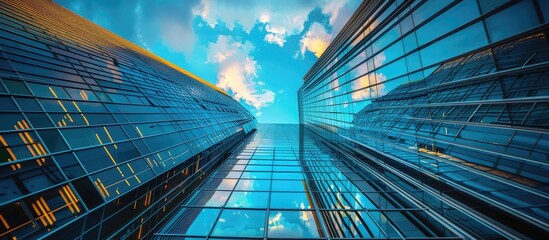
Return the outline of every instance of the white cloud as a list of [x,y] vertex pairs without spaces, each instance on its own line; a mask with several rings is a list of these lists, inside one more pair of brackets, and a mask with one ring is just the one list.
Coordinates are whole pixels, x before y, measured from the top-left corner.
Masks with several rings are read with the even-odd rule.
[[171,49],[175,51],[184,53],[188,56],[191,56],[193,48],[196,42],[196,37],[194,31],[190,22],[184,23],[178,22],[176,19],[162,18],[160,19],[161,23],[158,25],[160,26],[161,36],[163,40]]
[[325,50],[328,46],[331,40],[331,36],[327,33],[325,28],[321,24],[314,22],[311,26],[307,33],[304,35],[300,41],[300,52],[302,56],[304,55],[307,50],[315,54],[318,59]]
[[[157,44],[159,42],[166,45],[172,51],[184,53],[187,57],[191,55],[197,40],[192,24],[194,17],[192,13],[192,7],[199,3],[195,0],[190,0],[185,4],[181,4],[174,0],[166,0],[157,3],[149,1],[138,1],[134,9],[136,17],[135,28],[136,34],[139,42],[142,46],[147,47]],[[124,16],[124,13],[117,13],[121,15]]]
[[293,1],[286,1],[283,3],[276,1],[224,1],[202,0],[198,7],[194,8],[193,12],[196,16],[200,16],[209,26],[213,28],[221,22],[223,22],[231,32],[239,24],[245,32],[249,33],[256,24],[261,24],[265,26],[265,35],[264,40],[269,43],[284,46],[287,38],[292,35],[299,35],[304,29],[304,25],[310,12],[318,6],[318,2],[305,0]]
[[248,41],[241,42],[230,36],[220,35],[215,43],[210,43],[208,49],[207,58],[209,63],[215,63],[219,65],[218,79],[217,86],[231,93],[237,101],[241,100],[259,110],[260,109],[274,102],[275,98],[275,92],[263,88],[261,83],[254,81],[257,77],[257,71],[261,68],[250,54],[254,50],[254,46]]
[[360,3],[360,1],[352,0],[324,0],[319,6],[323,14],[327,15],[329,18],[329,24],[332,30],[328,31],[321,24],[316,22],[312,24],[305,35],[303,35],[300,41],[300,52],[295,54],[293,58],[298,58],[300,53],[302,58],[307,51],[314,53],[317,58],[325,51],[329,44],[335,37],[343,27]]
[[337,34],[342,28],[347,21],[354,12],[361,1],[347,0],[325,0],[321,8],[323,14],[327,15],[329,18],[329,22],[332,27],[332,33]]

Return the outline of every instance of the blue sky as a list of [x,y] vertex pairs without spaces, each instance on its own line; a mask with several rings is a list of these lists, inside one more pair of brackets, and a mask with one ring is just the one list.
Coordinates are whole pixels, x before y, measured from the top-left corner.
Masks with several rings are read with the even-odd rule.
[[360,0],[237,0],[233,1],[197,0],[134,0],[55,0],[61,5],[158,55],[175,64],[226,90],[230,95],[249,109],[263,123],[298,123],[297,91],[302,84],[302,78],[360,4]]

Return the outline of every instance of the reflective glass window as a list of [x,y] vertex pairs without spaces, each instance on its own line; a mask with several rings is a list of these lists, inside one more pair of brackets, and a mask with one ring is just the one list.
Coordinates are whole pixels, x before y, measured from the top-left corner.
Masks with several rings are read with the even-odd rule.
[[309,202],[309,198],[305,192],[272,192],[271,197],[270,208],[295,209],[309,209],[313,207],[311,202]]
[[[488,44],[482,23],[477,23],[473,25],[441,40],[421,50],[420,52],[423,65],[427,66],[458,55],[485,45]],[[448,48],[447,46],[453,46],[452,48]]]
[[307,238],[318,238],[323,236],[322,232],[318,229],[317,224],[315,213],[311,211],[271,211],[269,216],[268,223],[268,237],[277,238],[277,237],[284,238],[300,239]]
[[65,174],[69,179],[72,179],[80,176],[84,174],[86,174],[85,173],[81,166],[76,159],[73,154],[69,152],[69,153],[62,154],[56,155],[53,157],[55,158],[57,163],[61,168]]
[[45,130],[37,131],[44,142],[50,153],[59,152],[59,151],[68,150],[67,146],[66,146],[65,142],[57,130],[53,129],[54,130]]
[[[486,19],[486,24],[490,37],[493,42],[498,41],[517,34],[524,31],[529,29],[539,24],[536,12],[531,1],[530,0],[526,0],[518,3]],[[507,19],[513,19],[517,15],[521,16],[519,21],[510,21]]]
[[26,112],[29,111],[42,111],[41,107],[40,106],[34,98],[30,98],[16,97],[15,99],[21,110]]
[[270,180],[257,180],[241,179],[238,183],[235,188],[235,190],[240,190],[259,191],[269,191],[270,189]]
[[262,210],[237,210],[225,209],[221,214],[213,230],[212,234],[213,236],[248,237],[263,237],[265,229],[266,212]]
[[32,94],[30,92],[22,81],[18,81],[12,80],[2,79],[2,80],[8,89],[12,94],[17,94],[28,95]]
[[191,208],[187,208],[182,215],[183,219],[189,220],[192,219],[192,221],[183,221],[175,225],[173,230],[175,233],[182,234],[202,236],[208,235],[219,214],[220,209],[209,209]]
[[223,206],[227,200],[231,192],[227,191],[200,191],[197,196],[193,198],[194,199],[190,202],[194,205],[200,206],[217,207]]
[[269,192],[242,192],[236,191],[231,194],[231,196],[226,205],[226,207],[239,208],[267,208],[268,206]]
[[18,110],[16,106],[13,102],[10,97],[6,96],[0,96],[0,110],[4,110],[13,111]]
[[470,21],[479,16],[479,11],[475,0],[464,0],[459,3],[427,23],[416,31],[418,42],[420,46],[428,42],[433,40],[438,37],[445,34]]
[[497,8],[498,7],[510,1],[508,0],[479,0],[480,5],[483,13],[486,13]]

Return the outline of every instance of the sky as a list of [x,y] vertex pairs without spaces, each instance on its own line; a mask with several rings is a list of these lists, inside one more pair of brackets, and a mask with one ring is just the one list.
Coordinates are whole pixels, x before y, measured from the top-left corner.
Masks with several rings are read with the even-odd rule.
[[297,91],[302,85],[303,77],[334,38],[361,2],[361,0],[189,0],[56,0],[56,2],[74,12],[212,83],[222,88],[253,113],[261,123],[298,123]]

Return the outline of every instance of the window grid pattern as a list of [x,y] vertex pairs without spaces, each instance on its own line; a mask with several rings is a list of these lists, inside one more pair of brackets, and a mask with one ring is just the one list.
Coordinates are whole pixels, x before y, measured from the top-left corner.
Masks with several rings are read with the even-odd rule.
[[[0,221],[0,238],[37,238],[43,236],[70,236],[102,239],[113,234],[119,234],[124,221],[136,220],[143,212],[156,213],[169,204],[160,201],[180,197],[173,190],[185,188],[224,156],[222,151],[255,128],[256,120],[247,110],[219,89],[178,67],[95,25],[52,2],[36,1],[1,1],[0,7],[0,110],[2,117],[0,124]],[[145,231],[137,224],[129,227],[132,232]]]
[[[544,233],[548,230],[549,188],[548,118],[549,74],[546,70],[549,62],[549,46],[547,42],[547,11],[543,11],[543,1],[499,1],[465,0],[461,1],[375,1],[364,3],[331,45],[307,74],[299,94],[300,122],[326,139],[339,144],[346,144],[374,155],[384,155],[380,158],[406,166],[399,172],[412,176],[419,174],[432,174],[427,179],[420,178],[420,183],[439,181],[480,201],[488,209],[496,210],[527,223],[520,227],[492,218],[496,223],[528,235]],[[514,25],[516,14],[528,15],[528,19]],[[478,236],[485,236],[479,226]],[[453,221],[463,222],[456,216]]]
[[193,196],[183,202],[180,208],[162,230],[154,235],[156,239],[208,238],[215,239],[275,239],[280,238],[303,239],[338,239],[342,238],[383,239],[391,238],[402,239],[412,237],[431,239],[462,239],[429,214],[374,176],[333,154],[310,134],[304,136],[298,125],[260,124],[257,131],[251,136],[201,185]]

